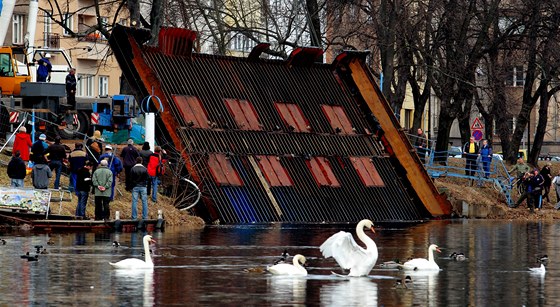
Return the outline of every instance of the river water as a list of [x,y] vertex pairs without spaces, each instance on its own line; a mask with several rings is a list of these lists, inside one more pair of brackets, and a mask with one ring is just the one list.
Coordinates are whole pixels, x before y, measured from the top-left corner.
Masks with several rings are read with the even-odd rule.
[[[190,231],[173,228],[152,234],[157,243],[152,248],[155,267],[153,271],[114,270],[108,263],[131,257],[141,258],[143,233],[66,233],[62,234],[8,233],[0,234],[7,244],[0,246],[0,277],[0,306],[208,306],[514,306],[560,306],[560,272],[557,260],[560,255],[560,224],[551,222],[536,223],[500,221],[455,220],[451,221],[435,221],[419,224],[398,224],[376,225],[376,234],[366,231],[376,242],[379,250],[378,264],[385,261],[426,256],[429,243],[437,243],[443,251],[435,257],[441,271],[430,274],[410,273],[413,282],[406,289],[396,284],[406,273],[376,266],[367,278],[341,278],[330,272],[342,273],[334,260],[321,257],[318,247],[329,236],[340,230],[353,231],[351,225],[308,226],[294,225],[208,227],[202,230]],[[243,271],[248,268],[262,268],[273,263],[285,248],[292,255],[300,253],[308,259],[308,276],[295,278]],[[545,276],[528,272],[528,267],[537,267],[536,257],[545,254],[550,258]],[[38,255],[38,261],[29,261],[20,257],[27,252],[35,256],[35,245],[42,245],[49,253]],[[465,261],[455,261],[447,256],[453,252],[462,252],[469,258]],[[111,245],[116,240],[122,245],[116,248]]]

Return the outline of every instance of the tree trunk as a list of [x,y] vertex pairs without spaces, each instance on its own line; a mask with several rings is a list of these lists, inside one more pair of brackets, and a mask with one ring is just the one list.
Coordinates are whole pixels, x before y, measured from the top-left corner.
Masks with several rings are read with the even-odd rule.
[[[322,47],[321,22],[319,14],[319,8],[317,0],[306,0],[306,5],[307,13],[309,17],[309,29],[311,41],[311,46]],[[316,61],[322,62],[323,58],[322,56]]]
[[[548,110],[550,98],[547,91],[543,91],[540,97],[539,117],[537,126],[533,142],[532,148],[529,154],[528,161],[530,164],[537,165],[538,158],[543,144],[544,137],[546,133],[547,122],[548,116]],[[545,82],[544,80],[541,82]]]
[[152,0],[152,7],[150,13],[150,21],[151,31],[152,37],[149,42],[150,44],[155,45],[157,44],[159,32],[163,23],[163,19],[161,15],[163,12],[163,0]]
[[[435,152],[443,152],[448,150],[449,138],[450,132],[453,122],[455,118],[447,111],[449,109],[444,106],[448,106],[451,104],[448,102],[442,102],[442,108],[439,115],[438,131]],[[447,157],[435,157],[437,161],[435,162],[441,162],[445,161]]]

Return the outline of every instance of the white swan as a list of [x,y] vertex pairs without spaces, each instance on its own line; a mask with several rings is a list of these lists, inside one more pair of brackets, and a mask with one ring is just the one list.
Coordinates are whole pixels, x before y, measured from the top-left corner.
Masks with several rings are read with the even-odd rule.
[[320,250],[325,258],[333,257],[343,269],[350,269],[348,276],[367,276],[375,265],[378,258],[378,251],[375,242],[368,236],[364,232],[364,227],[368,228],[375,233],[372,221],[365,219],[357,223],[356,230],[357,237],[366,245],[366,249],[359,246],[353,238],[351,233],[341,231],[331,236],[320,246]]
[[544,264],[541,263],[540,267],[534,268],[529,268],[529,269],[531,273],[540,274],[544,274],[546,273],[546,269],[544,265]]
[[441,253],[441,251],[436,244],[431,244],[428,249],[428,259],[418,258],[412,259],[406,262],[402,265],[400,267],[406,270],[439,270],[439,267],[435,261],[434,258],[433,252],[436,251]]
[[281,263],[266,268],[271,273],[277,275],[289,275],[306,276],[307,272],[305,268],[300,265],[300,263],[303,264],[306,262],[306,258],[302,254],[298,254],[293,257],[293,264]]
[[144,250],[145,260],[141,260],[136,258],[131,258],[125,259],[115,263],[108,263],[116,268],[123,269],[153,269],[154,266],[151,257],[149,249],[149,244],[155,242],[150,235],[145,235],[143,238],[143,244]]

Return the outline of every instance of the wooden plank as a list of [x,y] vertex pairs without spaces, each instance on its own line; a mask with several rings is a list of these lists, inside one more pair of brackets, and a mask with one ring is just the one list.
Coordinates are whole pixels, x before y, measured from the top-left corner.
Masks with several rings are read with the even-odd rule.
[[307,121],[298,105],[291,103],[286,104],[286,105],[292,117],[294,122],[297,126],[298,130],[298,132],[309,132],[308,125],[309,127],[309,122]]
[[[253,157],[249,156],[248,160],[252,166],[265,190],[267,195],[273,206],[278,216],[279,221],[283,213],[275,197],[262,174],[260,170],[261,170],[257,165],[257,163],[255,162]],[[261,157],[261,161],[264,160]]]
[[222,154],[216,154],[215,156],[218,163],[219,164],[223,174],[224,174],[226,182],[231,186],[241,186],[244,184],[243,183],[240,177],[237,172],[233,167],[230,160],[224,155]]
[[294,128],[294,132],[301,132],[301,131],[294,119],[288,107],[288,103],[283,103],[277,102],[276,101],[275,106],[279,114],[287,126],[290,126]]
[[186,97],[187,96],[173,95],[172,97],[181,114],[183,118],[186,123],[192,122],[193,123],[193,127],[197,128],[201,128],[201,126],[192,109]]
[[386,141],[387,152],[396,158],[405,170],[404,174],[407,178],[418,197],[423,204],[430,213],[435,216],[451,215],[451,205],[444,195],[440,194],[427,173],[404,133],[398,130],[400,126],[392,110],[379,89],[372,80],[369,73],[366,69],[362,60],[355,58],[348,63],[352,78],[369,109],[377,119],[384,131],[384,135],[382,139]]
[[203,106],[201,101],[196,97],[192,96],[186,96],[189,105],[197,120],[198,125],[202,128],[210,128],[209,123],[206,111]]

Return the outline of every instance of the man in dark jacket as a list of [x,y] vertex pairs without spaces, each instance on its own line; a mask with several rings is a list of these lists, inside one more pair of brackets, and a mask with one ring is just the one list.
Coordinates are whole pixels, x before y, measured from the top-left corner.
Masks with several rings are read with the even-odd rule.
[[57,136],[54,143],[48,147],[45,153],[48,163],[49,161],[49,166],[56,174],[55,176],[54,189],[58,189],[60,185],[60,180],[63,163],[63,160],[66,159],[66,152],[65,148],[61,143],[61,137]]
[[21,155],[19,150],[15,152],[13,157],[10,161],[7,167],[7,172],[8,176],[11,180],[11,187],[17,188],[24,187],[24,179],[26,175],[26,166],[25,162],[21,159],[20,155]]
[[92,184],[92,180],[90,171],[93,165],[89,160],[77,171],[76,184],[76,193],[78,197],[78,201],[76,211],[76,217],[81,217],[82,219],[86,217],[86,207],[88,199],[88,196],[91,190]]
[[68,161],[70,165],[70,190],[73,191],[73,190],[77,191],[76,186],[77,174],[79,170],[83,167],[88,159],[86,153],[83,149],[83,145],[80,143],[76,143],[74,151],[70,153]]
[[148,172],[146,167],[142,165],[142,157],[136,157],[136,164],[131,168],[130,172],[132,192],[132,214],[131,218],[136,220],[137,216],[137,206],[138,198],[140,195],[142,202],[142,219],[147,219],[148,217],[147,189],[146,185],[149,177]]
[[30,159],[33,163],[38,164],[44,164],[46,160],[44,156],[46,151],[47,150],[49,146],[46,142],[46,136],[45,134],[41,134],[36,142],[32,144],[30,156]]
[[477,165],[476,161],[478,156],[479,151],[479,147],[477,143],[475,141],[474,137],[470,137],[470,138],[469,142],[465,143],[463,147],[463,154],[465,155],[466,159],[466,175],[469,176],[476,176],[477,169]]
[[68,75],[66,76],[65,80],[66,88],[67,100],[67,104],[72,106],[72,110],[73,108],[74,110],[76,103],[75,95],[76,96],[77,81],[75,76],[76,70],[75,68],[71,68]]
[[127,140],[127,147],[123,148],[120,155],[122,159],[125,175],[125,187],[128,192],[132,189],[130,178],[130,172],[131,168],[135,165],[137,156],[139,158],[139,151],[134,147],[134,143],[132,139]]

